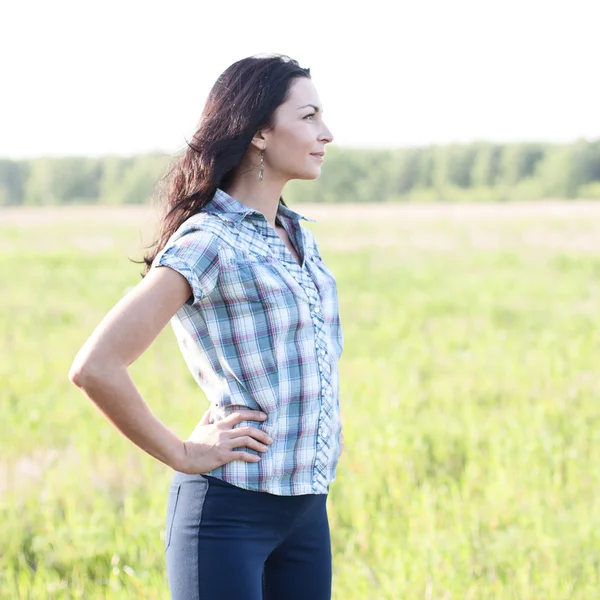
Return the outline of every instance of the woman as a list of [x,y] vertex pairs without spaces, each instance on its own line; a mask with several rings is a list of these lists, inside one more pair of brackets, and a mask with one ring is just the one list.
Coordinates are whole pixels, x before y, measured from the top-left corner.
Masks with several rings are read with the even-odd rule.
[[[313,234],[299,223],[304,217],[287,207],[280,195],[287,181],[294,179],[315,180],[320,174],[326,145],[334,139],[323,120],[321,103],[308,71],[286,56],[250,57],[234,63],[219,77],[209,96],[193,141],[167,174],[165,210],[155,248],[145,259],[147,272],[142,282],[112,309],[78,353],[69,376],[121,432],[142,449],[175,470],[169,493],[165,542],[169,586],[173,600],[325,600],[331,596],[331,554],[326,501],[341,450],[338,363],[343,347],[335,279],[321,258]],[[146,349],[170,320],[186,363],[212,405],[186,442],[155,418],[128,375],[127,367]]]

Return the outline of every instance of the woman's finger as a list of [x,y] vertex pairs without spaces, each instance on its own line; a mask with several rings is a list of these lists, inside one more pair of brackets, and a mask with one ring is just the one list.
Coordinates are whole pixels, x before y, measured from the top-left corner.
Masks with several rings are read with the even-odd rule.
[[230,451],[232,452],[228,455],[227,462],[232,462],[238,460],[246,462],[259,462],[262,457],[255,455],[248,452],[240,451]]
[[265,432],[259,428],[250,426],[233,429],[229,434],[232,439],[239,437],[248,436],[252,437],[256,439],[264,444],[272,444],[273,442],[272,438]]
[[266,414],[260,411],[252,410],[243,410],[232,413],[218,422],[218,425],[222,427],[231,428],[241,422],[246,420],[263,421],[267,418]]
[[262,443],[250,436],[240,436],[231,438],[228,445],[231,448],[245,447],[261,452],[265,452],[269,449],[268,445]]
[[203,415],[199,423],[199,425],[207,425],[211,423],[211,409],[208,409]]

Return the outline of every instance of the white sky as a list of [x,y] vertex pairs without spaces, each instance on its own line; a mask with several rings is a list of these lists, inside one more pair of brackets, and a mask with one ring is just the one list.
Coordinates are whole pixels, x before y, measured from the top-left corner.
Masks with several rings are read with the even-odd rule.
[[367,2],[308,0],[110,0],[44,1],[11,0],[0,7],[0,157],[77,154],[127,154],[158,150],[172,153],[180,149],[198,121],[206,95],[219,74],[235,60],[255,53],[274,52],[289,54],[310,69],[325,108],[324,117],[340,146],[391,147],[481,139],[570,141],[579,138],[600,138],[600,85],[599,0],[371,0]]

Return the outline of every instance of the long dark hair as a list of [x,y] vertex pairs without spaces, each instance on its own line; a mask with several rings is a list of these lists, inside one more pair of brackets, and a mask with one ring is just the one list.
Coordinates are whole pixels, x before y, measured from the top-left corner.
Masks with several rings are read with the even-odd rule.
[[292,79],[299,77],[310,77],[310,70],[300,67],[298,62],[285,55],[250,56],[234,63],[222,73],[210,91],[196,131],[182,154],[173,161],[160,181],[159,191],[160,217],[157,239],[144,259],[146,274],[155,257],[182,223],[202,209],[212,198],[218,187],[226,187],[232,178],[234,170],[241,162],[249,147],[252,139],[259,129],[272,126],[274,112],[287,99]]

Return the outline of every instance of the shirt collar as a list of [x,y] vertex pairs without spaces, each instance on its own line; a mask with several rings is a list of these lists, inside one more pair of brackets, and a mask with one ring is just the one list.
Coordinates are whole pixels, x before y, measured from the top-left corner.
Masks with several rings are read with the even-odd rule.
[[[213,197],[202,210],[214,214],[227,221],[236,224],[245,218],[248,214],[258,214],[262,215],[262,213],[243,204],[231,196],[218,187]],[[284,216],[296,221],[303,220],[311,222],[316,222],[316,220],[311,218],[306,217],[287,207],[279,203],[277,212],[279,216]]]

